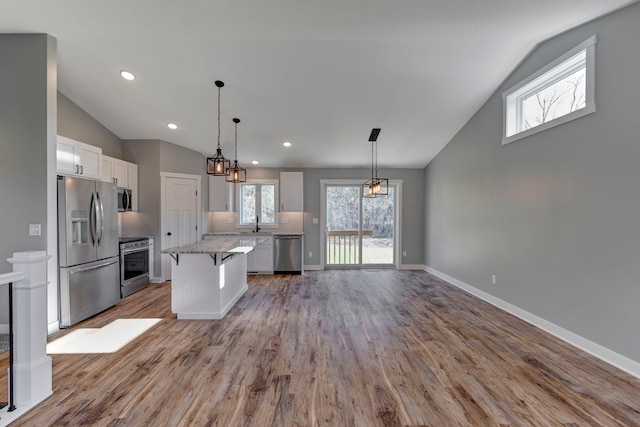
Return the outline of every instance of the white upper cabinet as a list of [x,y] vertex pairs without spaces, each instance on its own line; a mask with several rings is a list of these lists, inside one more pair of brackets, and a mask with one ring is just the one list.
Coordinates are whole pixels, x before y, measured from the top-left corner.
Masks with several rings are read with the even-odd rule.
[[220,211],[233,212],[233,184],[226,182],[224,177],[209,176],[209,211]]
[[285,212],[303,212],[303,172],[280,172],[280,184],[279,188],[280,192],[280,211]]
[[102,181],[111,182],[122,188],[130,188],[129,179],[129,167],[132,163],[127,162],[123,160],[103,155],[102,158]]
[[113,177],[117,186],[125,188],[130,188],[129,184],[128,169],[128,162],[118,159],[114,159],[113,170]]
[[118,186],[132,190],[132,211],[138,211],[138,165],[133,163],[127,162],[123,160],[103,155],[102,158],[102,181],[111,182]]
[[128,170],[128,183],[129,187],[132,191],[132,211],[138,211],[138,164],[129,163],[127,164]]
[[62,175],[68,175],[79,176],[91,179],[101,179],[102,169],[102,152],[101,148],[92,146],[75,140],[57,135],[57,172]]
[[105,155],[102,155],[102,169],[101,180],[107,182],[115,183],[113,176],[113,161],[115,159]]

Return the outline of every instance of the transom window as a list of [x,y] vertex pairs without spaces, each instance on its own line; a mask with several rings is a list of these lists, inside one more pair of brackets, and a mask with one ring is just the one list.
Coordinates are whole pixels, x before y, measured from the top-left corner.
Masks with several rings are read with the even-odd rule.
[[595,51],[596,35],[590,38],[539,71],[516,85],[503,94],[505,123],[503,138],[503,145],[516,140],[591,113],[595,111],[594,91],[595,71]]
[[253,181],[238,185],[239,217],[239,225],[255,225],[257,221],[259,225],[273,226],[277,225],[276,220],[277,192],[277,181]]

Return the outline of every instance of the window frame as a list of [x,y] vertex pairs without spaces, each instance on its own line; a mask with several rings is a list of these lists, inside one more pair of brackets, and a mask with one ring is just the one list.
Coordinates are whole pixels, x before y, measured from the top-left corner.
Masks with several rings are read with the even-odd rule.
[[[555,60],[502,93],[503,103],[503,130],[502,145],[504,145],[590,114],[596,112],[595,95],[595,46],[597,42],[597,36],[593,35]],[[579,109],[536,126],[528,129],[523,129],[524,118],[522,117],[523,103],[528,97],[543,90],[565,78],[572,73],[583,68],[570,61],[583,51],[586,55],[585,62],[585,106]]]
[[278,218],[279,196],[279,180],[259,179],[249,180],[243,183],[238,183],[236,187],[237,212],[238,212],[236,224],[237,228],[253,228],[256,226],[256,222],[248,223],[242,223],[243,213],[242,185],[257,185],[258,187],[256,193],[256,211],[259,212],[262,204],[260,187],[263,185],[274,185],[274,223],[268,223],[258,222],[258,226],[262,228],[279,228]]

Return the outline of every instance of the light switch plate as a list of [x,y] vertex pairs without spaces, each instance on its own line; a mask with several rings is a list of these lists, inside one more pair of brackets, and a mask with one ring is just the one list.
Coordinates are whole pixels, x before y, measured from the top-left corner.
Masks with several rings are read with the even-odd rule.
[[319,223],[318,218],[313,218],[312,221],[313,224],[317,224]]

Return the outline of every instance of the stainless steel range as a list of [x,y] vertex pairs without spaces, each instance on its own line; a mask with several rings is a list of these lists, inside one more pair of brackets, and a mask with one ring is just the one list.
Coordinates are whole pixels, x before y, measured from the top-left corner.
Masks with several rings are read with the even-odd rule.
[[121,296],[123,298],[147,287],[149,283],[149,239],[146,237],[120,237],[120,244]]

